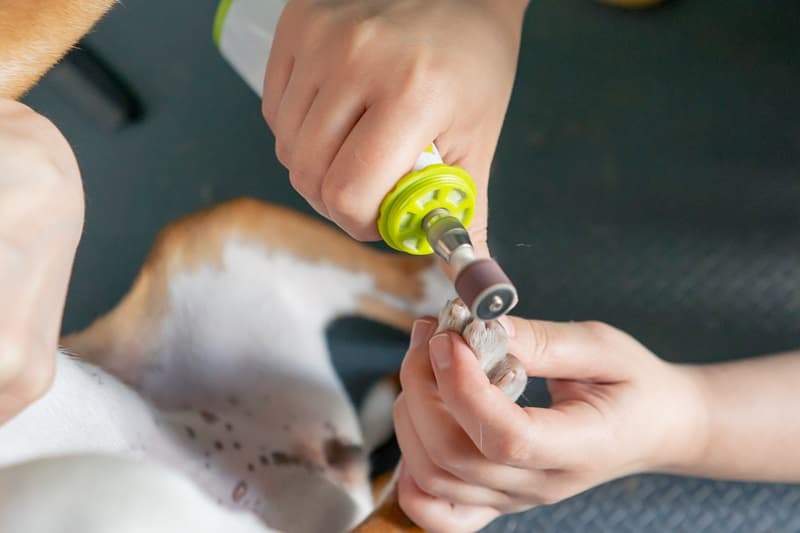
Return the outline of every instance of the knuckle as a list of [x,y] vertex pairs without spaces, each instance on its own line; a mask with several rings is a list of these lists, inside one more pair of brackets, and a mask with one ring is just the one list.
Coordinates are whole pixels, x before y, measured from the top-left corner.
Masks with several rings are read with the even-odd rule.
[[426,49],[417,48],[413,52],[413,56],[408,61],[405,67],[400,74],[396,86],[399,92],[399,100],[418,106],[422,106],[442,101],[439,97],[447,86],[449,71],[437,58],[432,52]]
[[446,482],[431,472],[423,472],[415,478],[415,482],[418,488],[423,492],[431,496],[438,497],[443,496]]
[[489,440],[483,451],[486,458],[495,463],[515,465],[524,463],[531,451],[526,439],[517,434],[501,434]]
[[443,470],[457,475],[462,470],[461,466],[462,462],[460,458],[461,457],[462,439],[451,430],[447,431],[443,431],[442,434],[436,442],[431,444],[428,453],[429,458],[434,465]]
[[307,199],[314,199],[313,194],[316,189],[315,184],[316,181],[313,176],[308,173],[302,167],[298,168],[295,164],[290,168],[289,175],[289,179],[292,186],[300,195]]
[[601,342],[610,342],[618,336],[618,330],[612,326],[606,323],[598,321],[588,321],[583,323],[584,328],[596,339]]
[[343,41],[348,58],[353,59],[361,56],[364,51],[370,48],[375,41],[377,36],[385,35],[384,24],[382,20],[376,17],[369,17],[365,18],[351,20],[345,27],[340,34]]
[[276,156],[279,161],[284,167],[288,169],[291,159],[292,150],[287,142],[276,139],[275,144],[275,152]]
[[331,184],[330,180],[323,184],[321,192],[323,201],[330,211],[339,215],[349,217],[353,215],[357,210],[357,203],[352,200],[352,194],[348,192],[349,187],[337,184]]
[[547,328],[540,322],[532,320],[526,321],[531,336],[533,349],[533,356],[538,357],[543,357],[546,353],[547,355],[551,340]]
[[535,492],[531,498],[534,504],[539,505],[552,505],[560,502],[566,498],[566,495],[562,495],[559,491],[554,489],[551,487],[544,487]]
[[15,383],[23,373],[28,364],[29,354],[29,347],[24,343],[3,338],[0,338],[0,388],[5,388]]
[[23,388],[23,398],[28,402],[32,402],[42,397],[51,388],[55,375],[55,367],[53,359],[49,354],[44,354],[48,357],[43,358],[34,366],[29,368],[22,378],[21,385]]
[[366,219],[363,197],[357,190],[357,186],[333,184],[326,182],[321,186],[321,199],[328,211],[336,221],[356,239],[362,240],[369,234],[365,229],[368,224]]
[[23,113],[24,118],[13,127],[8,139],[3,139],[8,148],[8,155],[12,163],[16,161],[26,168],[26,177],[35,178],[34,183],[47,188],[54,187],[68,191],[76,189],[83,191],[77,161],[68,142],[55,125],[47,119],[31,111],[30,113]]
[[53,354],[55,354],[55,346],[51,353],[34,354],[32,343],[0,339],[0,390],[13,388],[15,396],[28,403],[32,402],[40,398],[49,388],[54,378],[55,368]]

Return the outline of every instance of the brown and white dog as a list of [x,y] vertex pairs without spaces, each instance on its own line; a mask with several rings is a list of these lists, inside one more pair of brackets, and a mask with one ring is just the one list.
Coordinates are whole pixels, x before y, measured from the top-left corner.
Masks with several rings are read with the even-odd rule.
[[[407,331],[414,317],[435,313],[453,296],[450,284],[430,260],[382,253],[357,243],[327,225],[283,208],[251,200],[236,200],[184,218],[164,229],[128,294],[113,310],[82,332],[63,338],[66,351],[57,353],[57,371],[52,390],[0,429],[0,531],[38,533],[129,531],[261,532],[268,531],[416,531],[400,510],[389,484],[377,510],[369,482],[367,454],[391,429],[391,405],[398,390],[387,382],[373,389],[360,420],[331,363],[325,337],[326,326],[340,315],[360,315]],[[113,0],[35,0],[20,2],[0,0],[0,97],[19,97],[114,4]],[[444,306],[440,327],[462,332],[488,371],[505,362],[505,333],[497,324],[470,323],[465,308],[452,301]],[[506,392],[514,398],[521,392],[519,379]]]
[[[0,429],[0,530],[32,532],[173,531],[177,529],[196,531],[348,531],[374,511],[367,461],[368,448],[387,436],[395,390],[377,387],[367,401],[364,419],[374,421],[364,428],[330,361],[324,330],[334,318],[357,314],[407,330],[414,317],[434,313],[452,295],[450,285],[433,261],[379,252],[357,243],[325,224],[283,208],[247,199],[232,201],[177,221],[163,231],[130,291],[115,308],[84,331],[62,339],[67,350],[81,357],[58,353],[56,381],[49,393]],[[499,324],[470,322],[468,311],[458,301],[451,301],[440,316],[440,327],[462,332],[487,369],[501,363],[506,353],[506,336]],[[362,524],[360,531],[414,531],[392,499]],[[508,393],[515,398],[520,392],[519,381]]]

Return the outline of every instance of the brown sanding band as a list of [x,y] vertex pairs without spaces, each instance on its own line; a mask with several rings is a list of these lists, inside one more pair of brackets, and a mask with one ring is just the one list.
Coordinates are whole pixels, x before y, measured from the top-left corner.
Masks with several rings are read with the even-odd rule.
[[460,298],[464,301],[468,308],[472,309],[476,298],[482,294],[486,289],[501,284],[508,285],[512,285],[510,280],[496,262],[490,259],[479,259],[467,265],[457,276],[454,283],[455,289]]

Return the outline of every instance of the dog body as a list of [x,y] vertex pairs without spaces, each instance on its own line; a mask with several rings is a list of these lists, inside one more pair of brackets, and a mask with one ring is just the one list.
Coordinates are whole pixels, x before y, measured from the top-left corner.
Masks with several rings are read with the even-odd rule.
[[[158,493],[160,471],[152,465],[163,465],[165,479],[177,472],[195,483],[209,499],[209,514],[219,514],[218,506],[253,512],[273,528],[291,531],[346,531],[366,517],[373,508],[364,438],[357,414],[330,361],[324,329],[337,317],[359,314],[407,329],[414,316],[434,313],[451,294],[449,285],[432,262],[376,252],[355,242],[323,224],[287,210],[244,199],[186,218],[165,230],[129,293],[114,310],[83,332],[64,338],[67,349],[92,363],[59,353],[54,388],[43,398],[0,429],[0,466],[28,462],[40,480],[50,464],[52,488],[65,484],[64,468],[73,469],[63,456],[72,456],[91,471],[90,453],[108,468],[97,470],[122,485],[125,478],[110,466],[120,457],[151,463],[152,487],[147,496]],[[83,506],[89,514],[110,504],[100,492],[85,486],[91,497],[79,492],[70,513],[60,517],[53,511],[52,522],[62,528],[45,531],[75,531],[64,520]],[[0,512],[0,531],[23,531],[4,524],[16,509],[28,509],[11,490],[2,497],[11,514]],[[0,487],[4,477],[20,478],[25,469],[0,470]],[[121,460],[119,470],[137,475],[129,460]],[[385,417],[390,417],[391,402],[385,405]],[[60,461],[41,461],[49,457],[63,457]]]

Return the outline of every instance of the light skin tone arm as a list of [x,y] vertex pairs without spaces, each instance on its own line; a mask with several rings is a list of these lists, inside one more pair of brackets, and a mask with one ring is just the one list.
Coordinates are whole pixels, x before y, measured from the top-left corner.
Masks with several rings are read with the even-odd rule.
[[800,418],[796,415],[800,397],[800,350],[787,353],[727,363],[696,367],[689,370],[704,392],[704,403],[707,416],[705,427],[706,438],[700,454],[677,462],[670,468],[670,472],[708,477],[760,481],[800,482]]
[[489,383],[467,345],[453,332],[430,337],[434,320],[419,320],[401,372],[403,391],[395,407],[395,422],[403,459],[399,483],[399,503],[410,518],[431,532],[475,531],[499,515],[557,502],[611,479],[642,472],[659,472],[730,479],[769,481],[800,481],[800,420],[795,411],[800,392],[800,352],[709,366],[672,365],[658,358],[627,334],[601,323],[556,323],[515,319],[508,322],[513,353],[523,361],[530,376],[545,377],[554,403],[548,408],[521,408]]
[[44,393],[51,383],[66,293],[76,249],[82,230],[84,212],[83,191],[77,163],[67,142],[52,123],[22,104],[0,99],[0,296],[4,304],[0,310],[0,423],[7,421]]
[[289,0],[277,28],[265,76],[263,113],[276,138],[276,155],[289,170],[292,186],[318,211],[359,240],[377,240],[376,220],[381,201],[431,141],[435,141],[447,163],[465,167],[476,181],[479,203],[471,229],[476,248],[486,254],[487,198],[489,171],[513,85],[526,0]]

